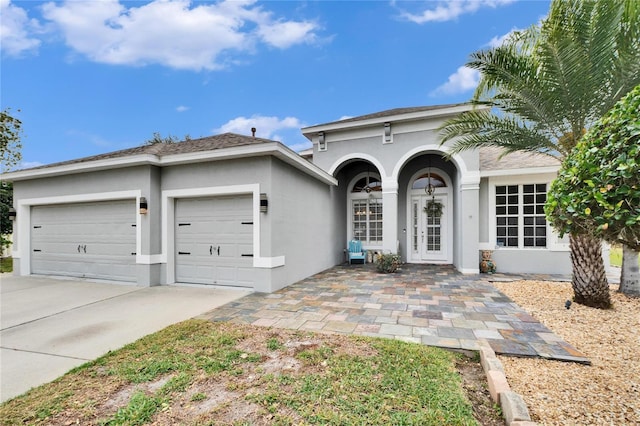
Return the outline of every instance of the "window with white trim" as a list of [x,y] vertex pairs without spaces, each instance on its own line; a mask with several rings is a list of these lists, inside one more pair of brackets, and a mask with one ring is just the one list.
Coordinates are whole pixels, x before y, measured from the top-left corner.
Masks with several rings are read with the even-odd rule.
[[379,177],[373,175],[366,176],[356,181],[352,188],[350,196],[351,200],[351,216],[353,239],[362,241],[366,244],[379,245],[382,241],[383,217],[382,194],[382,185]]
[[544,206],[546,201],[547,183],[541,184],[501,185],[495,186],[496,243],[498,247],[526,248],[547,248],[547,224],[544,212]]

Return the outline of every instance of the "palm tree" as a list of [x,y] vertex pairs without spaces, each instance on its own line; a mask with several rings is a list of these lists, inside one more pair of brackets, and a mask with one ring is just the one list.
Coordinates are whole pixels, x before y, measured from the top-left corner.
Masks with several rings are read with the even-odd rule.
[[[474,104],[485,107],[468,112],[448,121],[441,127],[442,143],[452,141],[452,153],[488,146],[503,148],[504,154],[516,151],[527,151],[548,154],[562,160],[572,149],[588,128],[608,111],[623,96],[640,82],[640,3],[635,0],[608,0],[596,1],[574,0],[553,0],[548,16],[539,25],[513,34],[502,46],[473,53],[466,66],[481,72],[481,80],[472,100]],[[575,302],[596,307],[610,307],[609,290],[601,254],[600,241],[589,235],[572,234],[570,240],[573,271],[572,282]]]

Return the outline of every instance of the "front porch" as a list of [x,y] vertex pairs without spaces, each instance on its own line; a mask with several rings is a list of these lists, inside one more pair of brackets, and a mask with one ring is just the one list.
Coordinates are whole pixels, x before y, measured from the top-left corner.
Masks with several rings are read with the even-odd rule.
[[362,265],[341,265],[315,275],[272,294],[255,293],[210,312],[201,317],[212,321],[227,321],[279,328],[350,334],[399,339],[421,344],[452,349],[478,350],[481,345],[488,344],[498,354],[525,357],[536,357],[589,364],[585,356],[556,335],[491,285],[484,275],[463,275],[450,266],[406,264],[396,274],[379,274],[373,264]]

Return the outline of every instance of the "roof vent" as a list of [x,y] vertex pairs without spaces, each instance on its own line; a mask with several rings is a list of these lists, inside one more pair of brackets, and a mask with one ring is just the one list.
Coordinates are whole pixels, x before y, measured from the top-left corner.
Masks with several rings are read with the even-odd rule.
[[256,132],[256,128],[254,127],[251,128],[252,136],[253,137],[255,138]]

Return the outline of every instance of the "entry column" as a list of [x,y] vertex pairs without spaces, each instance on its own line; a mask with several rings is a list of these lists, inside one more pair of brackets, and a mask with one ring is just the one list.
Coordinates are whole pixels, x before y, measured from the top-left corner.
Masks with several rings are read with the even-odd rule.
[[397,253],[397,247],[398,237],[397,233],[398,223],[397,217],[398,213],[398,183],[396,179],[387,177],[382,179],[383,222],[383,251],[386,253]]

